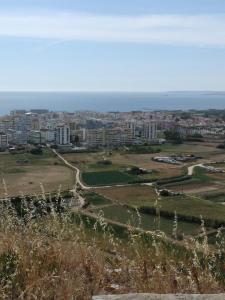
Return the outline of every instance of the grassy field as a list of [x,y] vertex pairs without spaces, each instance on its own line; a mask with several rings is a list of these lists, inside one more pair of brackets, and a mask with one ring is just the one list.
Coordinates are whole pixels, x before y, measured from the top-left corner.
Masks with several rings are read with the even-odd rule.
[[[145,186],[132,186],[130,187],[118,187],[103,189],[98,189],[98,194],[94,193],[91,194],[89,193],[87,198],[90,204],[95,206],[108,205],[113,204],[110,206],[104,207],[100,209],[95,209],[94,212],[96,213],[101,210],[103,211],[105,217],[112,220],[126,224],[136,227],[140,227],[145,230],[160,230],[164,231],[167,235],[171,236],[173,230],[174,220],[172,219],[165,218],[161,216],[159,220],[156,216],[149,214],[139,213],[139,217],[136,211],[128,207],[154,206],[156,195],[153,189],[149,187]],[[199,225],[197,224],[182,221],[178,221],[178,233],[188,235],[193,234],[197,234],[199,230]],[[128,205],[127,207],[122,205]]]
[[62,187],[62,189],[67,189],[72,187],[74,183],[74,172],[65,166],[54,156],[52,152],[45,150],[42,156],[32,155],[27,153],[23,154],[0,154],[0,171],[1,175],[0,188],[0,196],[3,196],[5,192],[5,188],[2,181],[4,178],[7,188],[9,196],[17,195],[21,193],[27,194],[32,193],[37,193],[41,192],[40,183],[43,184],[44,188],[46,192],[53,191],[59,188],[60,184]]
[[198,167],[196,167],[194,171],[194,175],[192,179],[185,182],[175,183],[171,184],[167,184],[166,186],[174,191],[185,192],[183,193],[192,194],[197,194],[201,195],[201,193],[215,191],[219,191],[224,189],[225,187],[225,174],[221,173],[210,173],[205,170],[205,169]]
[[[63,156],[71,163],[77,166],[84,172],[112,171],[120,171],[133,166],[136,166],[140,168],[143,168],[150,171],[155,170],[148,178],[152,179],[168,177],[175,176],[179,176],[183,171],[182,166],[170,165],[168,169],[168,164],[157,163],[151,160],[156,154],[127,154],[119,151],[115,151],[110,155],[104,152],[100,153],[91,153],[67,154]],[[112,163],[112,165],[104,166],[96,163],[104,158],[102,157],[109,159]]]
[[189,154],[191,153],[206,156],[216,154],[223,153],[223,150],[218,149],[215,144],[201,143],[196,143],[192,142],[194,143],[173,144],[165,144],[161,145],[153,146],[154,149],[160,149],[162,152],[167,153],[178,153]]
[[[64,157],[71,163],[75,165],[84,172],[95,172],[122,171],[127,168],[134,166],[148,170],[153,172],[152,174],[144,176],[142,178],[146,177],[147,179],[152,180],[182,175],[185,172],[183,167],[187,164],[181,165],[170,165],[153,161],[151,160],[155,156],[162,156],[176,154],[194,154],[203,157],[202,161],[210,159],[225,159],[225,155],[223,150],[217,149],[215,144],[197,143],[187,144],[176,145],[170,144],[151,146],[156,149],[160,148],[161,152],[154,154],[139,154],[135,153],[131,154],[126,152],[122,150],[106,151],[91,153],[80,153],[64,154]],[[101,161],[105,159],[109,160],[113,163],[110,165],[102,165],[97,162]]]
[[[214,220],[225,221],[225,206],[220,204],[214,203],[199,197],[191,196],[184,196],[168,197],[160,197],[158,200],[158,206],[160,210],[169,214],[167,215],[173,216],[175,212],[180,215],[188,217],[200,218],[201,215],[205,220]],[[98,192],[102,195],[119,203],[124,204],[135,207],[146,207],[155,208],[155,202],[157,198],[154,191],[151,187],[140,186],[138,187],[119,187],[108,189],[100,189]]]
[[223,203],[225,203],[225,189],[224,187],[215,191],[205,191],[201,193],[201,197],[202,197],[207,200],[214,202]]
[[87,185],[92,186],[110,185],[119,184],[126,184],[131,182],[136,179],[136,176],[129,175],[129,174],[117,171],[105,171],[103,172],[84,172],[82,175],[82,179]]
[[85,197],[89,204],[92,205],[96,206],[103,205],[111,204],[112,202],[108,199],[107,199],[104,197],[98,194],[94,193],[87,192],[89,193],[86,193]]
[[[138,227],[147,230],[151,231],[160,230],[164,232],[169,236],[172,236],[174,223],[173,221],[166,218],[160,217],[159,220],[156,216],[139,213],[139,216],[135,211],[125,207],[118,205],[115,205],[107,207],[102,208],[98,211],[103,211],[104,217],[121,223],[128,224],[134,227]],[[193,235],[199,233],[199,225],[186,222],[178,221],[178,234]]]
[[155,201],[157,197],[157,196],[153,188],[146,186],[130,186],[128,187],[117,187],[109,188],[103,189],[105,188],[98,189],[98,193],[121,204],[125,204],[138,207],[148,205],[152,205]]

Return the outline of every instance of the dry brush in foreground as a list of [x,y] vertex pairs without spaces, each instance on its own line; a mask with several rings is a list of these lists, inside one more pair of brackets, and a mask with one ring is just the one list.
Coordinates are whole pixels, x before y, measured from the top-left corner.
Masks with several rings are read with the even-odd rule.
[[[22,219],[9,202],[1,206],[0,233],[0,299],[90,299],[92,295],[112,293],[146,292],[159,293],[218,293],[224,291],[224,274],[225,270],[224,249],[224,242],[219,229],[214,250],[209,247],[206,234],[204,237],[204,227],[202,223],[203,237],[201,241],[188,240],[189,251],[182,246],[169,245],[163,239],[163,234],[159,239],[158,234],[141,235],[131,231],[122,239],[110,230],[101,215],[97,221],[88,227],[81,217],[79,222],[74,222],[69,213],[56,213],[54,206],[48,213],[34,214],[35,206],[31,212],[32,205],[24,200],[23,211],[29,206]],[[40,200],[43,211],[45,199]]]

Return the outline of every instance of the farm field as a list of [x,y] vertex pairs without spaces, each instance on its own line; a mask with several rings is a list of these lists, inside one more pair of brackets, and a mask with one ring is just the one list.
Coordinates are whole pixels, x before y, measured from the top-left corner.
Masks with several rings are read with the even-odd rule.
[[157,196],[153,188],[148,186],[140,186],[136,185],[138,186],[121,187],[105,188],[101,188],[97,190],[98,194],[99,194],[105,197],[121,204],[123,204],[140,207],[140,206],[144,206],[151,205],[156,201],[157,197]]
[[[179,165],[170,165],[153,161],[152,158],[156,156],[166,156],[174,154],[194,154],[203,158],[199,162],[207,161],[210,159],[214,160],[219,159],[225,159],[225,154],[223,150],[217,149],[215,144],[194,143],[192,144],[187,144],[175,145],[169,144],[152,146],[153,149],[160,149],[162,152],[149,154],[142,154],[128,153],[122,150],[115,150],[111,152],[104,151],[89,153],[79,153],[63,154],[64,158],[79,168],[83,172],[88,172],[123,171],[127,168],[134,166],[148,170],[153,171],[151,175],[144,176],[141,178],[146,178],[150,180],[179,176],[185,173],[185,166],[192,164],[190,163]],[[113,163],[109,165],[102,165],[97,163],[105,159],[109,160]]]
[[[161,230],[169,236],[172,236],[174,223],[173,220],[168,219],[160,216],[160,219],[153,215],[149,215],[141,213],[137,214],[137,212],[131,209],[118,205],[112,205],[114,206],[109,206],[94,210],[95,213],[102,212],[105,218],[122,223],[130,225],[134,227],[138,227],[150,231]],[[200,227],[198,224],[191,223],[180,221],[179,220],[178,225],[177,233],[180,235],[184,234],[185,235],[196,235],[199,233]]]
[[[152,161],[152,158],[157,154],[129,154],[123,153],[116,151],[114,151],[111,156],[104,152],[98,153],[85,153],[69,154],[63,155],[69,162],[75,165],[84,172],[93,172],[116,171],[122,171],[127,168],[134,166],[148,170],[155,170],[154,174],[150,178],[152,179],[168,177],[181,175],[182,171],[182,166],[178,166],[170,165],[169,169],[167,164],[163,164],[156,162]],[[103,160],[101,159],[105,158],[111,161],[113,165],[105,165],[107,166],[97,164],[97,162]]]
[[[86,196],[90,205],[88,209],[96,214],[103,213],[104,217],[121,223],[128,224],[134,227],[139,227],[145,230],[160,230],[164,232],[169,236],[172,236],[174,222],[173,218],[170,219],[160,216],[160,218],[154,215],[142,213],[137,214],[136,210],[132,209],[132,206],[134,206],[137,197],[142,195],[142,199],[146,197],[146,200],[141,201],[142,204],[149,204],[149,201],[147,199],[147,192],[151,191],[154,198],[155,194],[147,187],[143,187],[135,193],[134,188],[129,189],[129,188],[124,187],[122,188],[116,188],[121,191],[122,189],[126,190],[126,195],[130,200],[129,195],[135,194],[133,197],[133,201],[118,200],[115,201],[108,197],[104,197],[98,189],[98,194],[89,192]],[[177,232],[179,236],[183,234],[188,235],[195,235],[199,233],[200,228],[199,224],[191,223],[179,220]],[[104,189],[109,191],[109,193],[104,193],[111,196],[115,188],[110,189]]]
[[84,172],[82,175],[82,179],[84,183],[90,186],[110,185],[121,184],[127,184],[133,181],[137,177],[128,174],[117,171],[105,171],[103,172]]
[[[175,212],[189,219],[195,218],[199,219],[201,215],[204,220],[215,220],[223,222],[225,221],[225,206],[218,203],[214,203],[199,197],[181,195],[183,196],[165,197],[159,197],[157,205],[160,209],[160,211],[165,213],[169,217],[173,216]],[[97,190],[101,195],[114,201],[121,204],[136,207],[155,208],[155,201],[157,198],[154,191],[151,187],[132,187],[132,189],[129,187],[117,187]]]
[[36,193],[40,193],[41,189],[40,184],[42,184],[46,192],[57,190],[61,184],[62,189],[66,189],[71,188],[74,184],[74,172],[62,164],[49,150],[45,150],[43,155],[33,155],[28,153],[22,154],[0,154],[0,171],[1,175],[0,188],[0,197],[4,196],[5,192],[5,187],[3,183],[3,179],[4,179],[7,189],[9,196],[13,196],[17,195],[21,193],[25,194]]
[[197,167],[194,171],[194,175],[192,179],[188,181],[175,184],[171,184],[165,185],[169,188],[174,191],[187,193],[188,194],[200,194],[203,192],[218,191],[225,188],[225,174],[223,173],[210,173],[203,169],[204,168]]

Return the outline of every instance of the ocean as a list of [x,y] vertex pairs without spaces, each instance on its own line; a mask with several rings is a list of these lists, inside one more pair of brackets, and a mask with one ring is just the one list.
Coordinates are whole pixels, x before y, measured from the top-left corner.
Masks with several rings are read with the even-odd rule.
[[194,109],[198,110],[205,109],[225,109],[225,92],[179,92],[157,93],[103,93],[71,92],[0,92],[0,116],[8,113],[14,109],[35,109],[40,108],[58,111],[66,111],[70,112],[87,110],[103,112],[112,111],[152,110],[185,110]]

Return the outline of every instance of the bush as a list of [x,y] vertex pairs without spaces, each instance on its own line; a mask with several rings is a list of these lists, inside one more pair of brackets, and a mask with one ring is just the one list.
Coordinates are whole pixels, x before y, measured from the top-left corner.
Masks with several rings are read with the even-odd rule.
[[148,174],[148,172],[147,171],[135,166],[131,168],[128,172],[129,174],[136,175]]
[[30,149],[30,153],[33,155],[42,155],[43,153],[43,152],[42,148],[35,148],[31,150]]
[[136,154],[152,154],[161,152],[161,149],[156,149],[152,147],[147,145],[148,146],[144,145],[139,145],[141,146],[133,146],[129,148],[130,149],[126,151],[129,153]]
[[183,140],[180,134],[180,133],[173,131],[166,131],[164,132],[166,140],[168,140],[172,142],[174,144],[182,144],[183,142]]
[[102,161],[98,161],[97,164],[102,165],[112,165],[112,161],[110,160],[100,160]]

